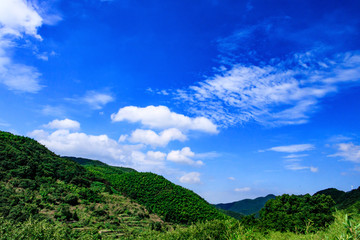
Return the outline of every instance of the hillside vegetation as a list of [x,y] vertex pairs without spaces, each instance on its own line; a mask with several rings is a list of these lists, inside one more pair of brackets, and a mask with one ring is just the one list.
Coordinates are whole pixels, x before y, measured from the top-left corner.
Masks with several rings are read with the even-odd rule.
[[249,215],[253,214],[258,215],[260,210],[264,207],[266,202],[271,199],[273,199],[277,196],[270,194],[265,197],[260,197],[253,199],[246,199],[230,203],[226,203],[218,204],[215,205],[217,208],[234,212],[239,213],[245,215]]
[[334,188],[331,188],[320,191],[314,194],[316,195],[320,195],[322,194],[327,195],[332,197],[336,204],[336,208],[340,209],[340,210],[349,208],[349,207],[353,205],[357,202],[360,201],[360,187],[347,192],[341,191]]
[[152,173],[145,173],[130,171],[120,175],[119,172],[124,171],[123,168],[118,168],[97,166],[87,165],[86,167],[91,173],[108,181],[123,194],[135,200],[139,203],[147,207],[147,209],[163,217],[163,220],[168,222],[185,224],[189,224],[200,221],[219,219],[228,218],[198,195],[191,191],[182,187],[172,183],[163,177]]
[[[151,173],[141,173],[129,168],[113,167],[101,162],[82,158],[66,157],[59,157],[34,140],[0,131],[0,239],[150,239],[360,239],[360,202],[357,201],[359,188],[348,193],[342,193],[333,189],[324,191],[311,196],[282,195],[268,201],[260,212],[260,217],[256,218],[252,215],[242,217],[240,221],[225,215],[193,192],[170,182],[161,176]],[[339,206],[348,206],[345,210],[335,212],[335,203]],[[239,215],[224,211],[228,214],[238,218]],[[332,193],[336,201],[332,200]]]
[[138,173],[133,169],[109,166],[101,162],[82,158],[66,157],[59,157],[42,145],[30,138],[18,136],[5,132],[0,132],[0,216],[7,220],[22,222],[31,219],[47,221],[66,224],[70,229],[94,233],[111,234],[115,236],[128,236],[149,230],[158,230],[171,229],[173,223],[189,224],[195,222],[226,217],[221,213],[203,199],[191,191],[176,185],[158,175],[150,173]]

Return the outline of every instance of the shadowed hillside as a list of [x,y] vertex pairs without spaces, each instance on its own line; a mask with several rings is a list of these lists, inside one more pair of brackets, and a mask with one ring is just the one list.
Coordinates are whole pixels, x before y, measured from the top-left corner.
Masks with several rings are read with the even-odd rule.
[[246,199],[230,203],[222,204],[216,204],[215,206],[220,209],[226,210],[238,213],[245,215],[258,214],[260,210],[264,207],[266,202],[271,199],[275,199],[275,195],[270,194],[265,197],[261,197],[254,199]]

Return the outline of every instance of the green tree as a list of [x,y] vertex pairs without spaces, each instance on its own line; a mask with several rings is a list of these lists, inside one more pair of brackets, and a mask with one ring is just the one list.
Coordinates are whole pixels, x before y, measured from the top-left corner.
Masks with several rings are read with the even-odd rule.
[[334,218],[332,214],[334,209],[335,203],[330,196],[320,195],[311,196],[309,194],[302,196],[284,194],[268,201],[260,212],[260,223],[263,228],[284,232],[286,231],[299,232],[315,231],[321,229],[334,220]]

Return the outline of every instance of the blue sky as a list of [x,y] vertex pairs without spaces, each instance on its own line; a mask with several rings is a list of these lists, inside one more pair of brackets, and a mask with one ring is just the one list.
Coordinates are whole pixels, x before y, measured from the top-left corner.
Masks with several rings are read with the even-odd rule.
[[231,1],[203,0],[195,1],[79,0],[75,1],[55,0],[2,0],[0,6],[0,129],[36,139],[57,154],[98,159],[112,165],[131,167],[141,171],[151,171],[162,175],[174,182],[194,191],[212,203],[228,202],[271,194],[305,194],[332,187],[347,191],[360,185],[360,28],[360,1]]

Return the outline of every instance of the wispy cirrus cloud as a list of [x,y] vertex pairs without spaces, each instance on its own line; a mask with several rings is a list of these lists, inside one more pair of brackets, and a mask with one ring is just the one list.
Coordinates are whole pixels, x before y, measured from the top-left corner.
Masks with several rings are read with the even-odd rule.
[[106,104],[115,100],[113,96],[111,94],[95,91],[88,91],[84,97],[80,98],[80,100],[90,105],[91,107],[95,109],[99,109],[103,108]]
[[244,187],[242,188],[235,188],[234,191],[237,192],[248,192],[252,189],[249,187]]
[[346,161],[350,161],[356,163],[360,163],[360,145],[355,145],[354,143],[350,142],[348,143],[342,143],[336,144],[336,147],[338,152],[334,154],[330,155],[327,156],[330,157],[340,157],[344,160]]
[[289,170],[297,171],[302,170],[309,170],[314,173],[318,172],[320,170],[316,167],[310,166],[304,166],[299,163],[295,163],[287,165],[284,167]]
[[[266,151],[271,151],[289,153],[295,153],[299,152],[308,151],[315,149],[315,146],[312,144],[294,144],[296,145],[292,145],[278,146],[267,149]],[[291,158],[295,158],[300,156],[298,155],[288,155],[287,158],[290,158],[289,156],[291,156]],[[262,151],[264,151],[263,149]]]
[[[204,77],[204,79],[186,88],[178,89],[172,92],[176,99],[189,105],[188,110],[201,116],[205,116],[224,127],[252,122],[272,127],[307,123],[311,117],[321,106],[321,100],[330,95],[339,92],[342,88],[360,84],[360,55],[359,48],[347,48],[348,42],[341,39],[356,39],[358,32],[358,20],[337,23],[339,11],[329,12],[326,18],[319,18],[311,25],[299,27],[295,19],[286,15],[273,16],[236,30],[231,34],[217,39],[219,64],[215,69],[214,73]],[[334,43],[333,39],[340,39]]]
[[175,94],[177,99],[190,104],[190,111],[197,113],[225,126],[254,121],[267,126],[274,126],[306,123],[311,115],[319,106],[319,100],[331,93],[339,91],[344,84],[349,83],[360,82],[360,52],[349,52],[335,55],[331,58],[319,58],[313,51],[302,54],[295,54],[292,58],[263,65],[252,65],[234,64],[227,68],[223,67],[214,75],[186,89],[178,89]]
[[292,154],[285,156],[282,158],[289,159],[296,159],[306,157],[309,155],[307,154]]
[[302,164],[303,160],[301,159],[310,155],[304,153],[300,154],[298,153],[315,150],[315,146],[312,144],[295,144],[293,145],[288,145],[278,146],[266,149],[267,150],[260,150],[259,152],[273,151],[274,152],[284,153],[288,154],[288,155],[281,157],[285,159],[284,161],[284,165],[285,169],[295,171],[305,170],[309,170],[314,173],[318,172],[319,168],[318,167],[310,166],[306,166]]
[[109,93],[105,91],[98,91],[93,90],[85,92],[85,95],[72,98],[66,98],[65,100],[78,104],[85,104],[89,105],[92,109],[98,110],[101,109],[107,104],[114,101],[115,99],[112,94]]

